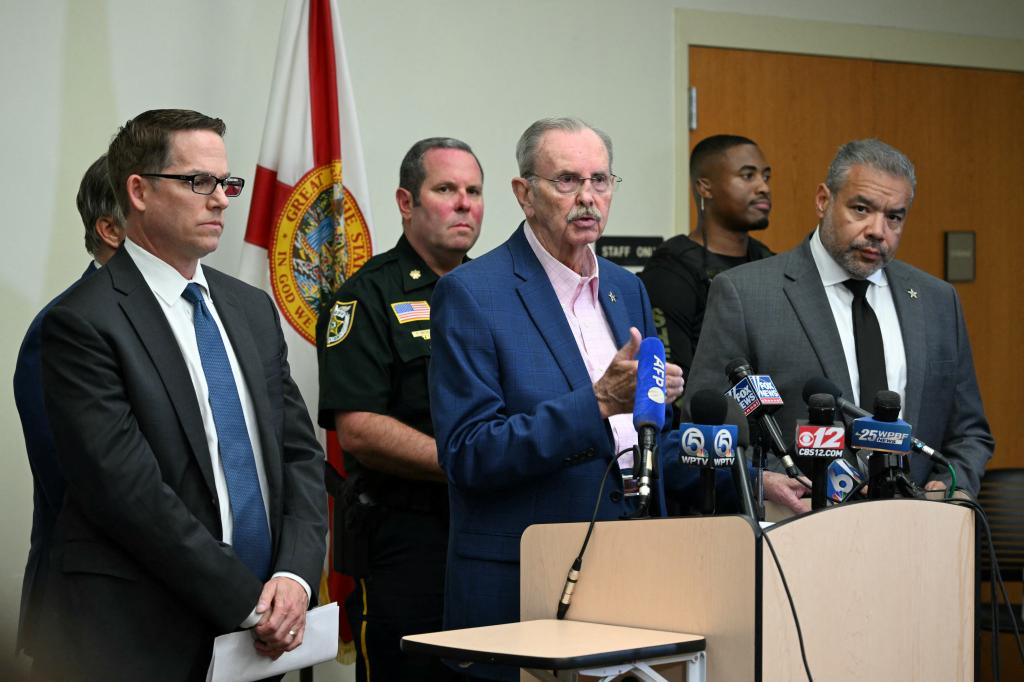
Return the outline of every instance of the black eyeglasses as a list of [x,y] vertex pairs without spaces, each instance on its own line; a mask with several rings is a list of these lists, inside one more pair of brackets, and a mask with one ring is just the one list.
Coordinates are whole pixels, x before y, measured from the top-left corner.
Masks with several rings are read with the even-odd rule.
[[178,180],[189,183],[193,192],[202,195],[209,195],[213,193],[218,185],[222,186],[226,196],[232,198],[240,195],[246,181],[240,177],[231,176],[223,178],[218,178],[212,174],[204,173],[189,175],[163,174],[157,173],[139,173],[144,177],[152,177]]

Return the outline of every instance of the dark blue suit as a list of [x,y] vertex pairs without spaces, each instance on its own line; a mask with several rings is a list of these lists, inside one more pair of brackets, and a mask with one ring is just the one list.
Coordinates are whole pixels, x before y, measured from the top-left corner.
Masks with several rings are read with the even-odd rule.
[[[441,278],[432,298],[432,356],[430,372],[431,399],[439,459],[450,480],[451,522],[445,601],[445,628],[454,629],[519,620],[519,544],[522,533],[530,524],[590,520],[603,473],[614,453],[609,424],[601,418],[589,375],[563,311],[548,278],[520,227],[505,244]],[[647,336],[655,334],[648,298],[640,280],[631,273],[599,257],[599,297],[617,346],[627,343],[631,325]],[[633,500],[623,498],[621,476],[611,473],[597,512],[600,520],[616,519],[634,510]],[[678,438],[664,439],[660,461],[668,463],[660,480],[677,489],[696,476],[678,466]],[[491,674],[474,666],[473,674]]]
[[64,498],[65,482],[58,462],[52,434],[44,405],[42,383],[41,339],[42,321],[48,311],[76,286],[98,268],[91,262],[79,279],[44,306],[32,321],[20,347],[13,381],[15,402],[22,424],[27,454],[33,478],[33,517],[29,552],[23,580],[18,627],[17,650],[32,653],[32,635],[45,587],[49,558],[49,548],[55,522]]

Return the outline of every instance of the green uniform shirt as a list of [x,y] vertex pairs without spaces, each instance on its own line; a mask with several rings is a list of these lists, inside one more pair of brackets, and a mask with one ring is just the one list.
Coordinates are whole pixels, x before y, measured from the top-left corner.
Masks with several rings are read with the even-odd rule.
[[[317,336],[319,359],[319,397],[318,420],[322,427],[334,429],[334,414],[339,411],[364,411],[390,416],[428,435],[433,436],[427,381],[430,353],[430,300],[438,277],[414,250],[403,235],[394,248],[372,258],[350,279],[343,284],[319,317]],[[347,456],[346,466],[354,463]]]

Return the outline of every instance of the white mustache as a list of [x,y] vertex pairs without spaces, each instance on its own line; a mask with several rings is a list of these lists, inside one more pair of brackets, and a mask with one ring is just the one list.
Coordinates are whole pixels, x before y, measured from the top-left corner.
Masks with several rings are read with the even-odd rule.
[[593,218],[600,222],[603,217],[599,209],[593,207],[583,206],[574,206],[567,216],[567,222],[572,222],[581,218]]

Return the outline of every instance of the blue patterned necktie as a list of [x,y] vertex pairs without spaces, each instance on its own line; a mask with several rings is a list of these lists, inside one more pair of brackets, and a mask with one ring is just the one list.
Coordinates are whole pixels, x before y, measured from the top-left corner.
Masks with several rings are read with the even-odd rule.
[[218,440],[221,461],[227,483],[233,526],[231,542],[234,550],[244,564],[261,580],[266,580],[270,573],[271,545],[266,513],[259,483],[253,450],[249,439],[238,393],[220,331],[205,303],[199,285],[190,282],[181,295],[194,307],[193,316],[196,338],[209,393],[209,401],[213,414]]

